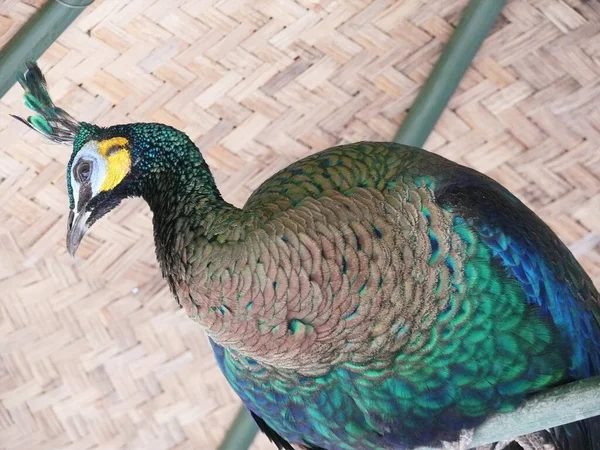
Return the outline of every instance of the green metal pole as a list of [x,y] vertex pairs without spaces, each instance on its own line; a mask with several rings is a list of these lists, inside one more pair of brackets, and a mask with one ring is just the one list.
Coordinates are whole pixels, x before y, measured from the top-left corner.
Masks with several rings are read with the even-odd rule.
[[37,60],[43,53],[62,33],[86,7],[93,3],[93,0],[48,0],[23,26],[14,36],[0,51],[0,99],[8,91],[17,80],[17,76],[26,70],[25,62]]
[[472,0],[467,7],[459,24],[427,80],[393,140],[395,142],[418,147],[422,147],[474,57],[501,12],[507,0]]
[[241,407],[238,412],[230,428],[227,433],[225,438],[218,448],[218,450],[245,450],[250,447],[258,430],[257,426],[253,419],[245,407]]

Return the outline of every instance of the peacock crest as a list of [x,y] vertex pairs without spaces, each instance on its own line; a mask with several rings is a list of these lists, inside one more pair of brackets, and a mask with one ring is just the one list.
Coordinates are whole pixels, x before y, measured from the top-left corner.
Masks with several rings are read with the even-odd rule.
[[10,115],[34,130],[56,143],[69,144],[73,143],[81,128],[81,123],[76,120],[64,110],[54,105],[48,93],[47,86],[45,78],[37,64],[33,62],[29,62],[25,73],[19,76],[18,81],[24,90],[24,101],[26,106],[36,113],[26,119],[14,115]]

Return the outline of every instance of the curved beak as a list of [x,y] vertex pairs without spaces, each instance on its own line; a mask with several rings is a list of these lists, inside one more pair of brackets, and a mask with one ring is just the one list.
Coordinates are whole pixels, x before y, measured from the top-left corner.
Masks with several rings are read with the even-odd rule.
[[80,244],[80,243],[88,229],[87,221],[91,214],[91,212],[83,208],[76,214],[72,209],[69,214],[67,228],[67,250],[71,256],[75,256],[76,251]]

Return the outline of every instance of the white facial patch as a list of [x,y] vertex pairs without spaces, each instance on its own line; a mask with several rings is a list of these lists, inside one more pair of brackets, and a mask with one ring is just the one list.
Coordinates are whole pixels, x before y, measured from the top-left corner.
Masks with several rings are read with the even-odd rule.
[[98,194],[107,174],[107,165],[106,160],[98,151],[98,141],[89,141],[82,147],[75,157],[71,168],[71,172],[69,175],[73,193],[73,196],[76,212],[79,206],[79,197],[81,186],[75,174],[80,161],[86,161],[90,163],[91,167],[91,171],[88,183],[91,189],[91,199]]

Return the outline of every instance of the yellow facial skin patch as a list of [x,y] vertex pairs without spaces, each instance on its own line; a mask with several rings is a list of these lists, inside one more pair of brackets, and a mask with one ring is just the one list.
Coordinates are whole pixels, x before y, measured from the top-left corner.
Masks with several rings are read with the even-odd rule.
[[131,166],[131,157],[128,149],[129,141],[123,137],[116,137],[102,141],[98,144],[99,152],[107,161],[107,174],[99,191],[107,191],[112,189],[120,183],[130,170]]

